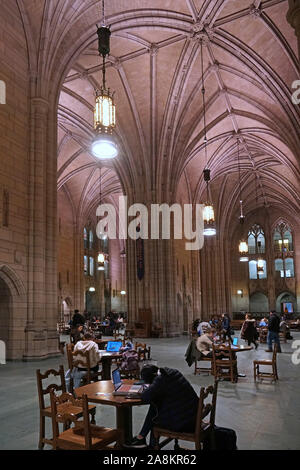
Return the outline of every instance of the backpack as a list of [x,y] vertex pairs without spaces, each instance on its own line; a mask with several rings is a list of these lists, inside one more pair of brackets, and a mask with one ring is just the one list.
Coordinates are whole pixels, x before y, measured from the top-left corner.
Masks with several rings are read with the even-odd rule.
[[133,350],[127,350],[129,351],[125,351],[122,355],[122,362],[120,366],[120,371],[125,370],[127,371],[139,369],[138,356],[138,355],[137,351]]
[[[228,451],[237,450],[237,436],[235,431],[231,429],[222,427],[214,426],[214,430],[213,430],[215,442],[216,450],[221,450]],[[212,450],[211,445],[210,439],[208,436],[204,441],[203,446],[203,450]]]

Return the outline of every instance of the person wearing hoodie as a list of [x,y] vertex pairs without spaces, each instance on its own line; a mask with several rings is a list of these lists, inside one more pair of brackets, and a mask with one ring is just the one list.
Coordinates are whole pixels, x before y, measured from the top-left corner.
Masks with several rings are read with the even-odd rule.
[[245,319],[245,320],[242,326],[241,333],[241,338],[247,341],[249,346],[250,346],[252,342],[255,346],[256,350],[258,346],[257,338],[258,340],[258,333],[256,327],[256,323],[255,319],[252,319],[250,313],[247,313]]
[[146,437],[150,432],[150,447],[154,447],[155,442],[152,433],[152,427],[157,426],[177,432],[194,432],[198,407],[199,399],[195,391],[191,385],[182,374],[177,370],[166,367],[160,368],[153,365],[146,365],[141,372],[141,379],[150,386],[145,388],[140,398],[144,404],[150,404],[149,410],[140,433],[135,437],[129,443],[125,443],[124,447],[139,449],[147,448]]
[[[78,351],[85,352],[89,352],[90,365],[92,373],[93,372],[98,372],[99,364],[99,362],[101,358],[101,354],[99,350],[98,346],[93,340],[93,336],[91,333],[87,332],[86,334],[85,332],[83,339],[77,342],[74,348],[74,354]],[[88,369],[86,368],[78,368],[79,371],[85,371]],[[81,360],[85,361],[85,358],[78,356]]]

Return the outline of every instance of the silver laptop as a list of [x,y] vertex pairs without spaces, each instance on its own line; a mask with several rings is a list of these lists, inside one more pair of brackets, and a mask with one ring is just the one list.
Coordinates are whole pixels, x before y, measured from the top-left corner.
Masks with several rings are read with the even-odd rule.
[[112,373],[113,382],[114,386],[114,390],[113,395],[116,396],[129,396],[138,397],[143,391],[143,385],[139,385],[123,384],[121,378],[120,371],[119,369],[115,369]]

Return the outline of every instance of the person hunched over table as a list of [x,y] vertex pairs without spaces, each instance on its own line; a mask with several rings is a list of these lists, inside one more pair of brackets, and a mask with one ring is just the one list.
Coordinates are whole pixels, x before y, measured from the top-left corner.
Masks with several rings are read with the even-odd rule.
[[141,377],[144,382],[151,385],[144,390],[141,396],[142,402],[150,405],[147,415],[139,435],[133,438],[131,442],[125,443],[124,447],[140,449],[147,448],[146,437],[150,432],[150,448],[153,448],[155,443],[152,433],[152,427],[157,426],[176,432],[194,432],[196,420],[199,398],[191,385],[178,370],[166,367],[160,368],[153,365],[146,365],[141,372]]

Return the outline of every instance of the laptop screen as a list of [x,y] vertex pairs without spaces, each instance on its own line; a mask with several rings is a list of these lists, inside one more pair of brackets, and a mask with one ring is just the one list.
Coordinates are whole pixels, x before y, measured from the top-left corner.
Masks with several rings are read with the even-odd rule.
[[238,346],[238,337],[234,337],[233,340],[233,346]]
[[112,373],[113,382],[115,390],[120,386],[122,382],[121,383],[121,378],[119,369],[115,369]]
[[119,352],[120,349],[122,345],[122,342],[110,341],[108,341],[107,346],[106,352]]

